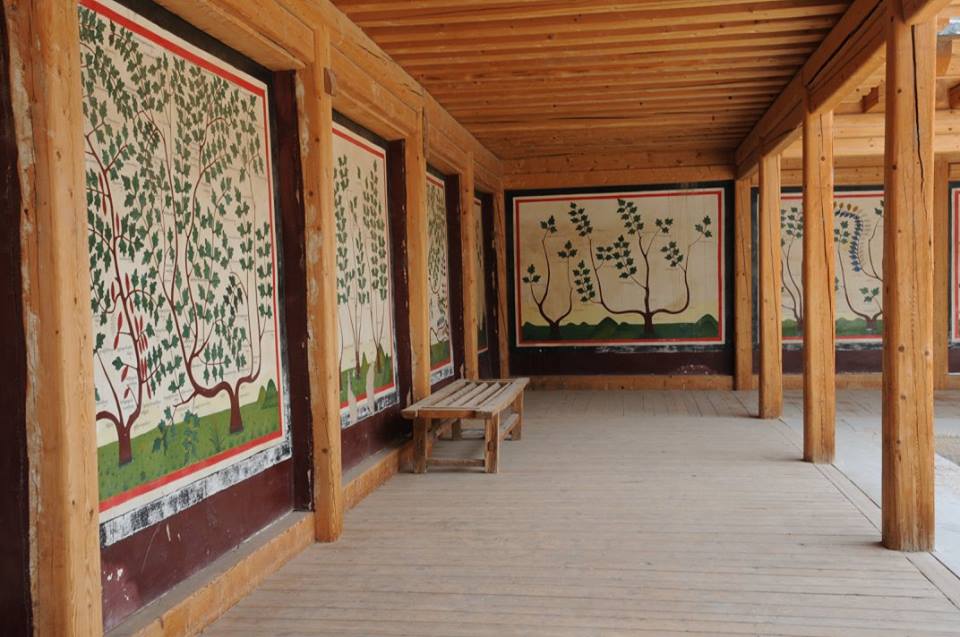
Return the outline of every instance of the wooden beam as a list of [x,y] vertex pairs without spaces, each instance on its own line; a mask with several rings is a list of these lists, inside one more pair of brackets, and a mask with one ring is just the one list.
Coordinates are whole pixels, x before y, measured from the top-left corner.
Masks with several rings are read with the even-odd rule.
[[752,233],[751,183],[749,178],[737,180],[735,184],[734,263],[734,278],[735,366],[734,388],[738,390],[753,389],[753,326]]
[[909,551],[932,551],[934,542],[933,358],[933,253],[934,157],[933,153],[936,31],[933,19],[912,26],[891,10],[888,22],[887,36],[884,258],[883,443],[882,518],[883,544],[890,549]]
[[802,285],[803,289],[804,435],[804,461],[831,464],[834,458],[836,406],[835,383],[835,301],[834,197],[832,111],[818,114],[807,112],[804,117],[803,132],[804,157]]
[[783,398],[782,375],[782,322],[781,289],[782,284],[780,207],[781,203],[780,164],[779,155],[766,155],[760,162],[759,278],[760,290],[760,343],[759,416],[766,419],[779,418],[782,413]]
[[460,196],[460,217],[462,261],[462,286],[464,339],[465,377],[469,379],[479,379],[478,310],[476,287],[482,280],[481,273],[477,273],[475,254],[479,248],[478,241],[483,241],[476,236],[474,208],[475,191],[473,154],[468,151],[465,165],[459,176]]
[[307,259],[308,358],[311,372],[310,377],[311,406],[313,429],[313,465],[315,534],[318,541],[329,542],[340,538],[343,524],[343,495],[341,481],[341,437],[339,395],[338,326],[336,313],[329,309],[337,307],[333,183],[332,97],[325,86],[324,75],[332,60],[328,33],[321,28],[315,32],[314,62],[297,74],[302,166],[304,188],[305,240]]
[[950,109],[956,109],[960,108],[960,83],[959,83],[949,88],[948,93],[948,100]]
[[497,302],[496,313],[498,329],[497,333],[499,352],[499,376],[507,379],[510,375],[510,349],[508,319],[509,314],[508,297],[508,268],[507,259],[508,249],[506,235],[507,216],[506,218],[504,193],[501,188],[493,193],[494,217],[494,238],[496,258],[497,282]]
[[78,16],[75,3],[58,0],[5,0],[4,14],[8,22],[11,67],[2,80],[10,84],[18,146],[22,200],[21,242],[23,254],[24,326],[28,351],[26,413],[30,483],[11,487],[28,489],[31,513],[30,566],[35,634],[73,636],[102,634],[97,451],[95,426],[89,266],[84,173],[83,127]]
[[949,372],[948,365],[950,310],[950,294],[946,292],[950,287],[950,260],[951,248],[949,186],[949,160],[942,156],[937,156],[935,161],[934,178],[934,275],[934,316],[934,389],[946,389]]
[[410,339],[413,385],[413,402],[420,400],[430,395],[430,354],[429,289],[426,254],[428,241],[427,198],[426,194],[427,170],[425,146],[426,132],[425,116],[421,110],[419,119],[420,125],[405,139],[404,156],[406,187],[408,293],[410,318]]

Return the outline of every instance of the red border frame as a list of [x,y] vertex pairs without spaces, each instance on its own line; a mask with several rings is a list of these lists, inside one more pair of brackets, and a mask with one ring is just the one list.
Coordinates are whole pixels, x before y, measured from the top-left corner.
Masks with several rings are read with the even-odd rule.
[[[655,346],[659,344],[725,344],[724,332],[725,294],[724,278],[725,234],[724,218],[726,213],[724,198],[725,191],[723,187],[714,188],[685,190],[669,189],[653,191],[643,191],[580,195],[576,194],[538,197],[529,197],[519,196],[514,199],[514,271],[515,321],[516,347],[543,346],[555,347],[576,346],[592,346],[601,347],[612,344],[617,345],[623,344]],[[716,196],[718,213],[718,263],[717,280],[719,307],[718,328],[718,337],[639,339],[575,340],[554,341],[548,340],[523,340],[522,335],[522,316],[521,287],[518,283],[519,262],[520,208],[521,203],[563,202],[597,200],[624,199],[638,199],[677,196]]]
[[202,57],[156,32],[105,6],[96,0],[78,0],[80,5],[182,58],[248,91],[261,99],[264,119],[264,135],[266,143],[266,170],[269,210],[269,224],[273,248],[271,252],[274,313],[274,335],[277,363],[278,397],[278,427],[275,431],[165,475],[112,496],[99,502],[99,512],[103,513],[135,498],[160,488],[172,482],[240,454],[259,445],[282,437],[284,428],[283,408],[282,357],[279,340],[275,225],[275,211],[274,204],[270,130],[266,88],[254,84],[234,73]]
[[[834,191],[834,201],[843,198],[848,198],[852,199],[869,197],[874,198],[878,196],[884,198],[884,194],[883,190],[875,191]],[[878,342],[882,341],[882,334],[875,335],[847,335],[843,336],[835,335],[835,342],[840,343],[873,342]],[[802,201],[803,197],[802,193],[791,192],[781,194],[781,201]],[[798,343],[802,343],[804,337],[800,336],[782,336],[783,342]]]
[[[385,152],[380,147],[370,144],[358,137],[353,135],[343,126],[335,123],[333,127],[333,134],[340,138],[383,161],[386,162]],[[374,388],[374,398],[376,401],[376,396],[396,387],[396,369],[394,369],[391,382],[380,387]],[[345,402],[341,402],[340,407],[341,412],[349,406],[349,399]],[[357,400],[366,400],[367,396],[366,392],[354,398]],[[394,336],[394,359],[396,359],[396,339]]]

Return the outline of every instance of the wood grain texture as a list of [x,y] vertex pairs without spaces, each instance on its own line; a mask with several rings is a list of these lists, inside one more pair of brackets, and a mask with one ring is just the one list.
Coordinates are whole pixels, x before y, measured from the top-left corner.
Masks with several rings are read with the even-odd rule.
[[836,256],[834,242],[834,201],[832,111],[822,113],[806,112],[803,125],[804,167],[803,205],[803,257],[802,261],[804,392],[804,459],[809,462],[832,464],[835,452],[836,404],[835,331],[836,300],[835,285]]
[[407,204],[407,263],[410,327],[410,341],[413,383],[413,401],[419,400],[430,394],[430,355],[429,290],[427,266],[428,221],[426,189],[427,169],[425,150],[425,120],[421,112],[420,124],[405,141],[404,152]]
[[332,100],[324,85],[324,71],[330,64],[329,34],[324,30],[315,31],[314,62],[298,73],[298,105],[301,136],[301,154],[304,189],[305,236],[307,267],[308,356],[310,367],[310,386],[313,435],[313,501],[317,540],[326,542],[338,540],[343,526],[343,495],[341,481],[342,460],[339,394],[338,327],[336,314],[328,309],[337,307],[335,247],[336,238],[333,193],[333,138]]
[[477,262],[474,257],[483,240],[477,236],[474,204],[475,190],[473,154],[467,151],[463,169],[459,174],[460,232],[460,247],[462,258],[461,294],[463,313],[464,377],[471,379],[479,378],[478,340],[479,318],[479,310],[476,293],[476,286],[482,285],[481,273],[477,271]]
[[[882,550],[872,518],[860,510],[855,489],[814,465],[793,461],[799,449],[777,424],[759,425],[749,417],[747,392],[610,392],[527,392],[523,443],[508,443],[497,477],[450,471],[422,476],[400,473],[351,511],[341,543],[309,547],[205,631],[210,637],[284,634],[341,635],[501,636],[507,634],[570,637],[585,635],[757,635],[891,637],[912,634],[956,634],[960,612],[941,589],[902,553]],[[788,403],[799,407],[800,394],[793,394]]]
[[90,291],[83,167],[79,26],[75,3],[53,0],[5,1],[12,67],[11,88],[20,165],[22,265],[27,363],[26,413],[29,467],[31,530],[30,542],[34,629],[37,635],[94,635],[102,633],[97,466],[92,358]]
[[754,389],[753,377],[753,265],[751,185],[749,179],[738,179],[735,184],[734,241],[734,318],[735,376],[734,385],[737,390]]
[[934,316],[933,321],[934,385],[935,389],[946,389],[949,372],[948,358],[950,314],[950,271],[951,247],[949,185],[949,163],[946,157],[937,156],[935,160],[934,173],[934,216],[933,220],[934,254]]
[[888,548],[910,551],[933,549],[934,536],[933,365],[933,230],[934,176],[933,132],[936,32],[933,20],[910,27],[892,9],[887,18],[887,46],[884,252],[883,473],[883,542]]
[[506,229],[507,222],[503,190],[496,190],[493,195],[494,216],[494,242],[496,254],[495,264],[497,281],[496,289],[497,295],[497,330],[499,367],[499,377],[506,378],[511,376],[509,339],[508,270],[507,256],[508,252]]
[[759,416],[766,419],[779,417],[782,412],[782,319],[781,288],[782,284],[780,207],[781,203],[780,164],[779,155],[768,155],[761,160],[759,178],[760,199],[759,218],[759,278],[760,352],[759,383]]

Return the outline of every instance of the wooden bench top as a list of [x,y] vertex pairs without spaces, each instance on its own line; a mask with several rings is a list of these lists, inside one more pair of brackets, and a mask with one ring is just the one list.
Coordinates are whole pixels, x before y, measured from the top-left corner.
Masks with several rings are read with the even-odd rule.
[[480,419],[492,417],[509,407],[529,383],[529,378],[495,380],[458,380],[420,401],[402,410],[403,417],[408,419],[423,418],[475,418]]

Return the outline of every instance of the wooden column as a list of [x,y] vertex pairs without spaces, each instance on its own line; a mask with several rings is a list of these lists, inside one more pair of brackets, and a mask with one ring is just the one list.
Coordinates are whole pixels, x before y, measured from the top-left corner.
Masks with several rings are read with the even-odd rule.
[[506,231],[506,219],[504,207],[504,192],[499,189],[493,193],[494,227],[494,239],[496,255],[497,283],[497,306],[496,310],[500,368],[498,373],[502,379],[510,376],[509,352],[508,302],[507,298],[508,282]]
[[35,635],[102,635],[97,456],[87,233],[79,34],[76,3],[59,0],[6,1],[13,72],[1,80],[11,84],[20,163],[24,308],[24,327],[27,343],[27,374],[26,417],[30,475],[29,488],[32,534],[30,555]]
[[483,240],[476,236],[476,227],[474,211],[474,158],[472,152],[466,152],[464,170],[459,177],[460,194],[461,242],[462,258],[462,287],[464,326],[464,373],[466,378],[475,379],[479,377],[478,310],[476,299],[476,287],[479,283],[478,277],[482,276],[477,270],[474,256],[478,248],[478,241]]
[[803,292],[803,343],[804,461],[820,463],[832,463],[835,450],[836,384],[835,355],[835,272],[836,258],[834,242],[833,116],[832,111],[823,113],[805,113],[803,123],[803,253],[802,270]]
[[912,25],[905,22],[892,1],[887,17],[884,260],[883,443],[882,530],[885,547],[908,551],[932,550],[934,541],[933,360],[933,197],[934,171],[933,140],[935,81],[936,31],[933,19]]
[[407,202],[407,246],[408,288],[410,319],[410,332],[413,385],[413,401],[421,400],[430,394],[431,385],[430,378],[429,289],[427,267],[428,226],[426,189],[427,171],[425,145],[425,120],[421,110],[416,129],[405,139],[404,150]]
[[336,240],[333,192],[332,83],[329,79],[331,52],[328,32],[324,28],[315,32],[315,62],[298,73],[298,101],[304,195],[308,329],[308,347],[313,435],[313,465],[315,532],[317,541],[328,542],[337,540],[343,532],[343,497],[341,479],[341,437],[339,395],[338,327],[336,285]]
[[760,160],[759,175],[760,205],[759,212],[759,247],[760,347],[759,392],[759,417],[768,419],[781,417],[783,398],[782,353],[782,319],[781,292],[782,280],[780,207],[781,203],[780,154],[770,154]]
[[736,390],[746,390],[754,388],[753,373],[753,318],[752,245],[752,224],[751,183],[749,178],[737,179],[735,186],[735,221],[734,225],[735,239],[734,265],[735,269],[734,279],[735,299],[734,317],[735,329],[735,372],[734,385]]
[[937,157],[935,161],[934,228],[934,388],[943,390],[947,387],[949,371],[948,365],[950,321],[950,258],[951,248],[949,185],[949,161],[944,157]]

